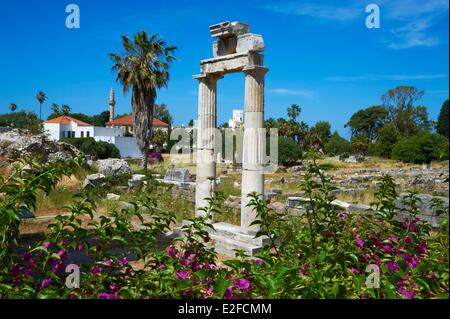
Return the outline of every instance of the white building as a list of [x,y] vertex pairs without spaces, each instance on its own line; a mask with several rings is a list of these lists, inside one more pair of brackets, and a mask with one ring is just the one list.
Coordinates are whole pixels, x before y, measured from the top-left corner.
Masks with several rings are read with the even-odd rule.
[[44,123],[44,131],[48,134],[50,139],[58,141],[63,138],[80,138],[91,137],[98,141],[102,141],[114,144],[119,150],[122,158],[129,157],[136,158],[141,156],[141,153],[134,138],[132,137],[123,137],[123,129],[117,128],[97,127],[68,116],[62,116],[49,120]]
[[233,110],[233,114],[232,119],[229,120],[228,125],[231,128],[241,128],[243,124],[243,110]]

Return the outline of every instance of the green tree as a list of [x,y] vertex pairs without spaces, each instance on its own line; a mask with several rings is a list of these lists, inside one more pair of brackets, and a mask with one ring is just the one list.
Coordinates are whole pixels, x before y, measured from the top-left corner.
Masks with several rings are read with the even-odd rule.
[[389,111],[389,121],[393,123],[397,130],[402,136],[407,137],[423,132],[429,132],[431,129],[431,123],[428,117],[427,107],[423,106],[415,106],[415,103],[423,97],[425,91],[421,90],[419,91],[416,87],[410,86],[400,86],[390,90],[381,97],[383,104]]
[[173,53],[176,49],[176,47],[168,45],[155,34],[149,37],[146,32],[140,32],[135,34],[132,41],[127,35],[122,35],[122,45],[125,53],[120,54],[109,54],[113,64],[112,69],[117,72],[116,80],[120,82],[126,94],[131,88],[132,94],[131,104],[134,120],[133,129],[139,148],[143,155],[142,160],[142,168],[147,171],[148,157],[152,134],[152,121],[154,113],[155,100],[157,96],[157,90],[162,87],[166,87],[169,80],[169,65],[174,59]]
[[379,129],[378,138],[373,146],[370,151],[373,155],[382,156],[380,157],[390,158],[391,156],[393,146],[396,144],[401,137],[395,127],[392,123],[388,123]]
[[309,134],[309,138],[310,146],[317,151],[323,150],[324,149],[324,145],[328,142],[329,137],[331,137],[331,126],[329,122],[327,121],[319,121],[310,129]]
[[89,121],[87,122],[95,126],[102,127],[104,127],[109,120],[110,114],[110,112],[109,111],[105,111],[97,115],[93,115]]
[[326,154],[330,154],[339,155],[346,153],[350,153],[352,150],[351,143],[347,140],[345,138],[341,137],[337,131],[335,131],[333,135],[329,138],[327,142],[324,146],[324,150]]
[[194,119],[191,119],[188,124],[188,127],[193,127],[194,125]]
[[0,115],[0,126],[9,126],[14,128],[25,129],[29,130],[34,134],[38,134],[42,132],[42,123],[34,112],[30,112],[20,111],[22,112],[17,112],[6,114]]
[[293,165],[302,158],[302,151],[299,145],[294,141],[290,138],[282,137],[278,137],[278,162],[281,164],[286,166]]
[[10,103],[9,108],[11,111],[11,112],[15,112],[17,109],[17,104],[13,103]]
[[368,138],[363,136],[352,137],[351,142],[353,152],[359,155],[365,156],[368,152],[369,148],[369,143],[370,145]]
[[384,106],[380,106],[376,105],[360,110],[353,114],[349,121],[344,127],[350,127],[351,131],[353,137],[360,136],[364,136],[368,138],[371,142],[375,141],[378,135],[378,131],[381,126],[385,123],[388,116],[389,111]]
[[47,98],[46,94],[42,91],[39,91],[36,96],[36,98],[38,102],[40,107],[39,118],[40,119],[42,119],[42,105],[45,101]]
[[164,122],[170,125],[174,124],[173,123],[173,118],[166,104],[155,104],[154,115],[154,117],[159,119]]
[[167,144],[169,139],[169,136],[167,132],[163,130],[155,130],[153,133],[152,141],[155,146],[156,146],[158,150],[162,150],[164,146],[164,144]]
[[449,143],[448,139],[439,134],[422,133],[406,138],[404,138],[395,144],[392,151],[392,158],[405,162],[416,163],[418,164],[423,163],[429,163],[434,160],[448,160],[448,155]]
[[438,133],[448,138],[449,138],[449,100],[446,100],[443,104],[441,108],[437,123],[437,133]]

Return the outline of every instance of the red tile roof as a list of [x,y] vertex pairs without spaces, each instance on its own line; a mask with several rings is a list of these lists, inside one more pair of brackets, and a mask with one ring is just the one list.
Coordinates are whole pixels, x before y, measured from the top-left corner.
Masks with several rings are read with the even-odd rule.
[[70,122],[74,122],[81,126],[91,126],[91,124],[86,123],[77,119],[73,118],[69,116],[61,116],[50,120],[48,120],[44,123],[48,123],[65,124],[70,124]]
[[[112,121],[107,122],[106,125],[129,126],[132,126],[134,122],[134,119],[132,115],[128,115],[116,119]],[[169,124],[166,123],[156,118],[153,118],[153,127],[169,127]]]

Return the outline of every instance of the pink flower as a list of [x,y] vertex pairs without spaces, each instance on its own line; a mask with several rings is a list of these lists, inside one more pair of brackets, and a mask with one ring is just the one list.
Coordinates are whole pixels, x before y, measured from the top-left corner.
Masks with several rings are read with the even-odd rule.
[[57,253],[57,254],[63,261],[67,256],[69,254],[62,249],[60,249]]
[[395,242],[393,243],[397,242],[397,238],[395,236],[391,236],[386,239],[390,240],[391,242]]
[[342,219],[346,219],[348,215],[347,214],[346,212],[342,211],[338,213],[338,217]]
[[415,249],[419,254],[423,255],[428,253],[427,245],[426,242],[422,241],[424,242],[422,242],[418,245],[415,248]]
[[97,275],[103,271],[103,268],[97,265],[95,266],[94,267],[91,272],[93,275]]
[[97,296],[98,299],[109,299],[107,300],[114,299],[118,299],[118,292],[113,293],[101,292],[102,293],[98,293]]
[[103,262],[104,265],[108,267],[112,266],[113,262],[112,259],[104,259]]
[[234,285],[240,290],[245,291],[249,289],[251,284],[249,280],[242,278],[243,279],[238,279],[233,282]]
[[52,279],[50,278],[46,278],[42,280],[38,285],[38,289],[41,290],[45,288],[50,286],[51,285]]
[[233,286],[229,286],[229,288],[228,286],[224,294],[224,298],[227,299],[231,299],[233,296]]
[[128,260],[127,257],[123,257],[119,259],[118,262],[119,266],[122,267],[126,266],[128,264]]
[[259,265],[260,265],[264,264],[264,260],[260,259],[255,259],[255,263]]
[[179,270],[181,271],[178,271],[176,275],[178,279],[183,280],[187,279],[191,274],[191,272],[189,271]]
[[181,262],[179,263],[185,267],[187,267],[190,263],[190,261],[186,259],[182,259],[178,262]]
[[210,237],[209,236],[205,236],[203,239],[204,242],[207,243],[210,241]]
[[405,298],[409,299],[413,299],[415,295],[415,292],[412,290],[408,290],[402,287],[400,287],[397,291],[397,292],[405,297]]
[[358,269],[354,268],[355,267],[350,267],[349,270],[350,272],[355,274],[359,273]]
[[167,267],[163,264],[160,264],[158,268],[161,270],[166,268]]
[[84,250],[84,245],[81,243],[79,243],[76,248],[76,250],[80,252]]
[[119,290],[119,286],[117,285],[112,284],[111,286],[110,284],[110,290],[113,292],[115,292]]
[[361,248],[363,247],[365,242],[363,242],[365,241],[359,238],[356,238],[355,241],[356,246]]
[[390,261],[386,263],[386,264],[390,271],[394,272],[399,270],[401,269],[397,262],[393,261]]
[[45,248],[49,248],[51,244],[49,243],[51,242],[45,242],[41,245]]
[[412,240],[410,236],[408,234],[404,239],[405,244],[409,244],[412,243]]
[[408,267],[413,269],[416,268],[419,263],[420,260],[418,256],[416,256],[412,257],[408,262],[407,261]]
[[60,245],[63,246],[67,245],[68,241],[66,239],[62,239],[64,240],[61,240]]
[[393,251],[391,246],[387,244],[386,244],[384,245],[383,245],[381,249],[386,253],[390,254],[391,255]]
[[167,255],[172,258],[176,258],[176,253],[177,251],[175,247],[173,246],[169,246],[167,250]]

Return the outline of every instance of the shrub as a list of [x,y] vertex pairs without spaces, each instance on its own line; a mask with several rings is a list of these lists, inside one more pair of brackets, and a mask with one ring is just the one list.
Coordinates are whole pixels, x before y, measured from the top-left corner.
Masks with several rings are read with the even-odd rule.
[[296,162],[302,158],[302,151],[299,145],[295,141],[290,138],[282,137],[278,137],[278,162],[283,165],[286,166],[294,165]]
[[[300,187],[309,201],[303,203],[303,216],[293,216],[275,211],[256,193],[249,194],[250,202],[258,218],[252,223],[262,228],[254,237],[267,236],[267,242],[256,259],[247,258],[243,252],[236,252],[236,257],[219,263],[215,249],[209,246],[210,238],[207,230],[210,226],[211,213],[221,213],[224,197],[217,192],[208,201],[209,205],[201,210],[205,213],[182,226],[184,236],[176,239],[163,251],[157,248],[157,236],[169,230],[174,221],[174,215],[160,209],[159,184],[147,183],[133,207],[94,216],[97,207],[90,193],[77,195],[68,207],[70,214],[56,217],[41,241],[19,244],[20,207],[31,208],[35,205],[37,191],[41,190],[47,193],[55,187],[62,175],[71,176],[75,162],[71,162],[43,168],[39,163],[17,166],[10,179],[0,178],[0,193],[4,194],[0,206],[0,298],[91,298],[112,299],[151,298],[290,298],[294,299],[323,298],[448,298],[448,217],[439,230],[430,235],[431,227],[418,218],[418,198],[414,192],[403,198],[403,209],[396,208],[395,201],[398,196],[393,178],[384,176],[370,211],[365,214],[348,214],[333,203],[332,191],[336,189],[314,160],[308,167]],[[69,259],[69,253],[88,254],[90,261],[79,264],[81,285],[70,289],[64,284],[67,278],[66,265],[77,262]],[[368,265],[379,269],[379,287],[367,287]],[[145,262],[145,269],[133,268],[128,260],[134,255]],[[448,210],[436,202],[437,211],[448,214]],[[400,211],[409,213],[399,221],[395,218]],[[140,208],[145,208],[147,217],[145,221]]]
[[392,123],[388,123],[381,128],[378,133],[378,138],[376,142],[372,144],[369,150],[369,154],[387,158],[391,157],[393,146],[397,143],[400,138],[400,136]]
[[394,145],[392,152],[392,158],[405,162],[420,164],[421,163],[429,163],[434,160],[448,160],[448,147],[449,142],[447,138],[437,134],[432,134],[425,133],[417,135],[408,138],[402,139]]
[[30,112],[20,111],[22,112],[17,112],[6,114],[0,115],[0,126],[10,126],[14,128],[26,129],[30,130],[33,134],[37,134],[42,133],[42,124],[40,120],[34,112]]
[[120,158],[120,152],[117,147],[113,144],[107,142],[101,141],[95,141],[95,139],[91,137],[87,138],[67,138],[60,140],[73,145],[81,151],[88,155],[94,156],[95,158],[99,159],[116,158]]
[[344,138],[340,136],[338,132],[336,131],[328,140],[326,144],[325,145],[325,153],[329,155],[330,156],[340,155],[346,153],[350,153],[352,150],[351,143]]

